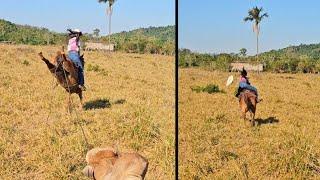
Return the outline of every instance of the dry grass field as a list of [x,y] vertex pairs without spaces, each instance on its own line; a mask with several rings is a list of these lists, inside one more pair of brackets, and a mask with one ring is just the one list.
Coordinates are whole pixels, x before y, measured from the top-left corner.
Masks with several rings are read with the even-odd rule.
[[[180,179],[320,179],[320,79],[319,75],[309,74],[277,74],[265,73],[257,74],[248,72],[252,84],[257,87],[264,101],[257,105],[256,118],[260,125],[252,128],[248,121],[244,122],[240,117],[240,111],[237,98],[233,95],[238,83],[239,73],[214,72],[193,68],[189,69],[179,69],[179,145],[179,173]],[[225,93],[210,94],[206,93],[197,93],[191,90],[190,86],[205,86],[209,84],[217,84]],[[229,87],[225,86],[227,77],[232,74],[236,77],[234,83]]]
[[[89,148],[85,142],[81,129],[82,127],[89,144],[93,147],[114,146],[121,152],[136,151],[149,159],[149,166],[146,179],[173,179],[174,173],[174,57],[169,56],[114,53],[85,52],[86,65],[85,72],[87,90],[84,94],[84,101],[86,109],[82,110],[75,106],[71,116],[66,112],[65,101],[68,95],[62,87],[58,86],[53,89],[54,82],[52,76],[46,66],[36,54],[41,51],[50,60],[61,47],[45,46],[0,45],[0,168],[0,179],[86,179],[81,172],[85,164],[85,155]],[[79,105],[79,98],[74,94],[72,98],[75,105]]]

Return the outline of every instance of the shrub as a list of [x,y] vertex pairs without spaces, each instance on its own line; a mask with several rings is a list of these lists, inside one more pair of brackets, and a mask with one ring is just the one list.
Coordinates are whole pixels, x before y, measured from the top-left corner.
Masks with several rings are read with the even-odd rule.
[[218,85],[212,84],[208,84],[208,85],[203,87],[199,86],[195,86],[191,87],[191,90],[197,92],[197,93],[202,92],[206,92],[210,94],[215,93],[223,92],[224,91],[220,90]]
[[29,61],[25,60],[21,63],[24,65],[29,66],[30,65]]

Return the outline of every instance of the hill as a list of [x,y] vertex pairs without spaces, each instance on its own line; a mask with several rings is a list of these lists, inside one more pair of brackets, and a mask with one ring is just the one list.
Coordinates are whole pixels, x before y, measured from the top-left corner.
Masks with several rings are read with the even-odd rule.
[[[120,33],[116,33],[112,35],[112,40],[110,40],[116,44],[116,49],[128,52],[143,53],[145,52],[155,54],[164,54],[173,55],[175,50],[175,26],[168,26],[164,27],[155,27],[141,28],[134,30],[128,32],[124,31]],[[108,37],[104,36],[99,39],[107,43]]]
[[174,41],[175,39],[175,26],[156,27],[151,27],[153,26],[146,28],[141,28],[130,31],[125,31],[118,33],[116,33],[112,35],[114,38],[118,37],[125,36],[129,38],[133,38],[137,36],[142,36],[151,38],[155,38],[161,41]]
[[313,59],[320,59],[320,43],[316,43],[318,44],[301,44],[297,46],[291,46],[277,50],[273,50],[260,54],[263,56],[271,56],[282,57],[280,56],[306,57]]
[[259,54],[258,60],[255,56],[250,56],[242,55],[235,53],[225,54],[227,53],[219,54],[205,54],[193,52],[187,49],[179,49],[179,66],[184,67],[199,66],[214,70],[219,70],[228,71],[230,68],[230,63],[234,61],[252,62],[253,63],[259,62],[264,63],[266,71],[277,72],[285,72],[294,73],[298,72],[309,73],[320,73],[320,43],[317,44],[311,44],[307,45],[303,44],[296,46],[291,46],[277,50],[273,50]]
[[[116,33],[112,35],[112,40],[111,42],[116,44],[116,50],[135,53],[143,53],[160,54],[173,55],[175,50],[175,37],[175,26],[168,26],[164,27],[155,27],[141,28],[134,30],[128,32],[124,31],[120,33]],[[0,41],[9,41],[13,42],[17,44],[40,45],[56,45],[65,44],[66,40],[66,33],[59,33],[51,31],[45,28],[34,27],[27,25],[18,25],[6,20],[0,19]],[[95,41],[107,43],[109,38],[106,36],[96,37],[95,38],[93,34],[85,33],[82,39],[84,42],[89,41]]]
[[65,34],[53,32],[45,28],[40,28],[27,25],[18,25],[2,19],[0,19],[0,42],[3,41],[10,41],[19,44],[41,45],[50,44],[61,44],[65,39]]

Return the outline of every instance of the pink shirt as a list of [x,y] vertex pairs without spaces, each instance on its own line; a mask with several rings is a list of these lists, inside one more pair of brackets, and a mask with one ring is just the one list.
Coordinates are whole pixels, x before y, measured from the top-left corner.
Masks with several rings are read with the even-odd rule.
[[78,52],[79,51],[80,41],[78,44],[77,40],[77,37],[72,37],[74,38],[69,39],[68,44],[68,51],[77,51]]
[[240,82],[247,83],[248,83],[246,78],[245,78],[242,76],[240,76]]

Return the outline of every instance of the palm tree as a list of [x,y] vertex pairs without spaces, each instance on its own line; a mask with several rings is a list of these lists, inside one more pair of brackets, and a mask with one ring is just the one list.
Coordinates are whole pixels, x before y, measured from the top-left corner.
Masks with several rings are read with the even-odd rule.
[[259,38],[260,26],[259,26],[261,21],[264,17],[268,17],[268,15],[267,13],[263,13],[262,15],[263,9],[262,7],[258,8],[257,6],[248,11],[248,16],[244,18],[244,20],[245,22],[250,21],[254,21],[253,26],[253,30],[256,34],[256,45],[257,51],[256,58],[258,59],[259,48],[258,44],[259,42]]
[[107,3],[108,1],[108,6],[106,10],[107,15],[109,15],[109,46],[110,44],[111,28],[111,21],[112,11],[112,7],[116,0],[98,0],[99,3]]

